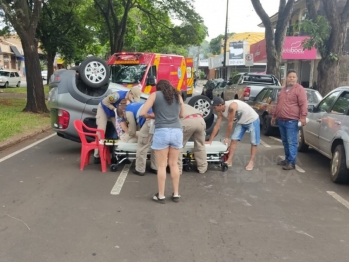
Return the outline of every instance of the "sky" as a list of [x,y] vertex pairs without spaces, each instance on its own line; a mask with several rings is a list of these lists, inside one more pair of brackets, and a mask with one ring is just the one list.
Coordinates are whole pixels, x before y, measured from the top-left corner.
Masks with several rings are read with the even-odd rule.
[[[251,0],[229,0],[228,17],[228,32],[242,33],[243,32],[264,32],[264,28],[260,28],[256,26],[262,22],[254,10]],[[220,34],[224,34],[225,30],[226,8],[227,0],[195,0],[194,4],[196,12],[200,14],[204,18],[204,23],[208,30],[209,35],[206,39],[208,41],[216,37]],[[260,0],[263,7],[269,16],[270,16],[278,12],[279,0]]]

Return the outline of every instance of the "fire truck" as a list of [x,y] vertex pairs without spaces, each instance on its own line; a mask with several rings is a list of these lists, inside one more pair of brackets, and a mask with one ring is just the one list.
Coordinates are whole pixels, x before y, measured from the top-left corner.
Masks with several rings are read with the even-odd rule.
[[111,82],[120,84],[126,87],[131,88],[138,85],[144,94],[149,94],[156,91],[155,86],[150,84],[149,79],[154,78],[158,81],[164,79],[168,80],[180,93],[181,91],[184,101],[188,95],[191,96],[193,91],[194,76],[193,69],[193,59],[177,55],[139,52],[120,52],[112,55],[107,62],[107,63],[111,70]]

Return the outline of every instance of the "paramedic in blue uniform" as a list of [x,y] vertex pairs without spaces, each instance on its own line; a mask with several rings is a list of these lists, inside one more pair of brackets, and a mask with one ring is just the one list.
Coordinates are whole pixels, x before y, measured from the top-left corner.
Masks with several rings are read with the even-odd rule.
[[[140,117],[139,113],[145,102],[138,102],[136,103],[132,103],[126,106],[126,118],[128,122],[128,129],[129,135],[131,139],[138,137],[137,143],[136,160],[135,169],[132,173],[142,176],[145,174],[147,155],[147,153],[150,147],[151,141],[152,143],[153,134],[150,132],[151,120]],[[154,170],[156,172],[157,167],[154,153],[155,152],[151,151],[151,163],[150,170]],[[148,114],[153,114],[152,109],[148,110]]]
[[[113,122],[113,126],[115,126],[115,112],[117,107],[121,100],[126,99],[128,104],[134,102],[139,102],[142,91],[138,87],[134,87],[127,91],[120,91],[114,92],[103,99],[98,105],[97,109],[96,120],[97,128],[106,131],[107,121],[108,123],[108,118]],[[94,154],[94,163],[98,164],[100,162],[98,149],[95,149]]]

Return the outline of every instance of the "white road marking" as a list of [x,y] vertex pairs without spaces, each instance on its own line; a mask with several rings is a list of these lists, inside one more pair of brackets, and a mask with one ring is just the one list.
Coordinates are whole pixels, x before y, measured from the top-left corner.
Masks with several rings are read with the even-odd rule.
[[[305,173],[305,170],[304,170],[297,165],[296,164],[295,168],[298,172],[303,173]],[[280,159],[285,160],[285,156],[278,156]]]
[[271,136],[268,137],[274,140],[282,143],[282,140],[278,138]]
[[346,207],[348,210],[349,208],[349,202],[336,193],[332,191],[328,191],[326,192],[330,195],[340,203]]
[[53,134],[52,134],[32,144],[8,155],[3,158],[0,159],[0,162],[2,162],[22,152],[37,145],[38,144],[56,135],[56,133],[55,133]]
[[261,144],[266,147],[268,148],[271,147],[271,146],[267,144],[267,143],[262,140],[260,140]]
[[114,195],[119,195],[121,191],[123,185],[125,181],[129,171],[133,161],[133,159],[130,164],[125,164],[125,165],[118,178],[114,186],[111,191],[111,194]]

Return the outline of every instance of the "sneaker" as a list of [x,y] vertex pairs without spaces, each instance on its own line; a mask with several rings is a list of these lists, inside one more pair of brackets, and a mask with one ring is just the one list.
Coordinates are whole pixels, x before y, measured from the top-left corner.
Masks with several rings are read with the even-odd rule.
[[277,165],[285,166],[289,163],[285,160],[284,160],[277,162]]
[[100,158],[98,157],[94,157],[94,164],[100,164],[101,162],[100,163]]
[[172,201],[176,203],[178,203],[180,198],[180,195],[176,196],[175,197],[173,192],[171,199],[172,197]]
[[145,172],[142,173],[140,172],[135,169],[134,168],[133,173],[140,176],[144,176],[145,174]]
[[152,199],[157,202],[161,204],[165,204],[166,202],[166,198],[165,197],[163,198],[159,198],[159,193],[156,193],[153,197]]
[[291,170],[295,169],[295,165],[291,164],[292,163],[287,163],[286,165],[282,167],[284,170]]

